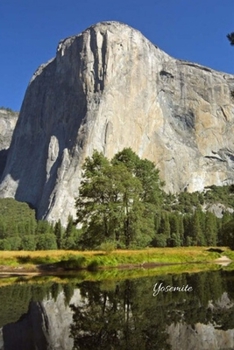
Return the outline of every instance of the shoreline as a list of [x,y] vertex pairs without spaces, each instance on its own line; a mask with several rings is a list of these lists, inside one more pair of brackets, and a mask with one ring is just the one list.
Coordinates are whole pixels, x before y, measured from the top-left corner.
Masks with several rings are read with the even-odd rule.
[[234,261],[234,252],[225,247],[177,247],[173,248],[148,248],[140,250],[115,250],[110,252],[104,251],[66,251],[62,250],[40,251],[2,251],[0,258],[0,277],[7,276],[21,276],[25,275],[38,276],[65,274],[86,271],[91,272],[95,271],[118,270],[145,269],[145,270],[159,267],[199,264],[219,264],[226,265]]
[[157,267],[185,265],[212,264],[226,266],[234,261],[225,256],[223,256],[212,261],[208,261],[204,262],[200,261],[182,262],[167,262],[169,263],[158,262],[132,263],[126,264],[121,264],[114,266],[100,266],[92,271],[86,267],[80,268],[65,268],[57,267],[50,265],[51,266],[44,265],[40,265],[29,268],[23,266],[11,267],[7,265],[0,265],[0,279],[6,277],[29,276],[45,276],[62,275],[70,273],[86,271],[90,272],[112,270],[114,269],[119,270],[124,270],[151,269]]

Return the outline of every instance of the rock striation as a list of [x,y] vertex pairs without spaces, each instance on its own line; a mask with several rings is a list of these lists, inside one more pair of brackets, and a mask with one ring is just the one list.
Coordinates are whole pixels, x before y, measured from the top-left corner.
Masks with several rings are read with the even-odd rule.
[[80,34],[61,41],[58,46],[56,57],[38,68],[28,86],[12,141],[0,189],[1,197],[13,197],[20,201],[28,202],[37,209],[37,216],[52,221],[60,219],[65,223],[69,214],[75,215],[74,198],[78,196],[78,189],[82,172],[81,167],[85,157],[91,156],[94,149],[101,151],[109,158],[125,147],[130,147],[140,156],[154,161],[166,183],[166,190],[171,192],[200,190],[212,184],[221,185],[234,182],[234,101],[231,94],[234,90],[234,76],[213,70],[193,63],[172,58],[150,42],[139,31],[118,22],[103,22],[92,26]]
[[12,136],[18,117],[18,113],[11,110],[0,107],[0,178],[2,174],[6,163],[8,151],[11,142]]

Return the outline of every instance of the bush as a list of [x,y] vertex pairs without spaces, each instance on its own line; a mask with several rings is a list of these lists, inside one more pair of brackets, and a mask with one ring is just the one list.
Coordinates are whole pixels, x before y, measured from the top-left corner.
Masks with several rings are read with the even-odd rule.
[[101,249],[99,250],[105,251],[106,254],[109,254],[116,249],[116,246],[115,242],[107,241],[106,241],[102,243],[99,248]]
[[62,267],[66,269],[80,269],[84,267],[85,259],[85,257],[79,256],[74,256],[72,255],[67,258],[65,259],[67,260],[63,260],[58,264]]
[[40,250],[56,250],[57,248],[56,238],[54,234],[40,234],[39,236],[38,234],[38,238],[37,249]]
[[96,260],[94,260],[88,265],[87,269],[90,271],[97,271],[98,269],[99,264],[98,263]]

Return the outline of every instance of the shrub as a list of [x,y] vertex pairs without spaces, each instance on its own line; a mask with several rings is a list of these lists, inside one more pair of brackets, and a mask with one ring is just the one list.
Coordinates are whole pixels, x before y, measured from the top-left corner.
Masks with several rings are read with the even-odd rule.
[[64,268],[67,269],[82,269],[80,268],[84,267],[85,259],[85,257],[79,256],[74,256],[72,255],[68,257],[66,260],[62,260],[59,265]]
[[101,249],[99,250],[105,251],[106,254],[109,254],[116,249],[116,246],[115,242],[107,241],[106,241],[102,243],[99,248]]
[[87,269],[90,271],[97,271],[98,269],[99,264],[98,263],[96,260],[94,260],[88,265]]

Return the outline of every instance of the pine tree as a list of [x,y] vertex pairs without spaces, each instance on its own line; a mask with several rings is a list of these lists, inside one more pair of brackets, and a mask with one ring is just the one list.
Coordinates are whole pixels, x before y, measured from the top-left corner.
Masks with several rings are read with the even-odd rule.
[[67,226],[65,230],[63,242],[63,248],[68,249],[77,249],[77,247],[79,244],[79,232],[76,228],[75,226],[73,217],[70,215],[69,214]]
[[162,213],[160,227],[159,232],[163,234],[168,238],[170,238],[171,231],[169,217],[167,213]]
[[203,225],[203,213],[200,211],[202,210],[196,210],[193,216],[192,217],[191,225],[191,229],[192,245],[203,246],[205,245],[205,238],[204,233],[202,229]]
[[60,219],[55,223],[54,230],[54,234],[56,238],[56,241],[58,249],[61,249],[62,245],[63,234],[63,230]]
[[206,212],[205,228],[205,232],[206,242],[208,246],[216,246],[217,244],[217,226],[216,219],[215,215],[210,212]]

